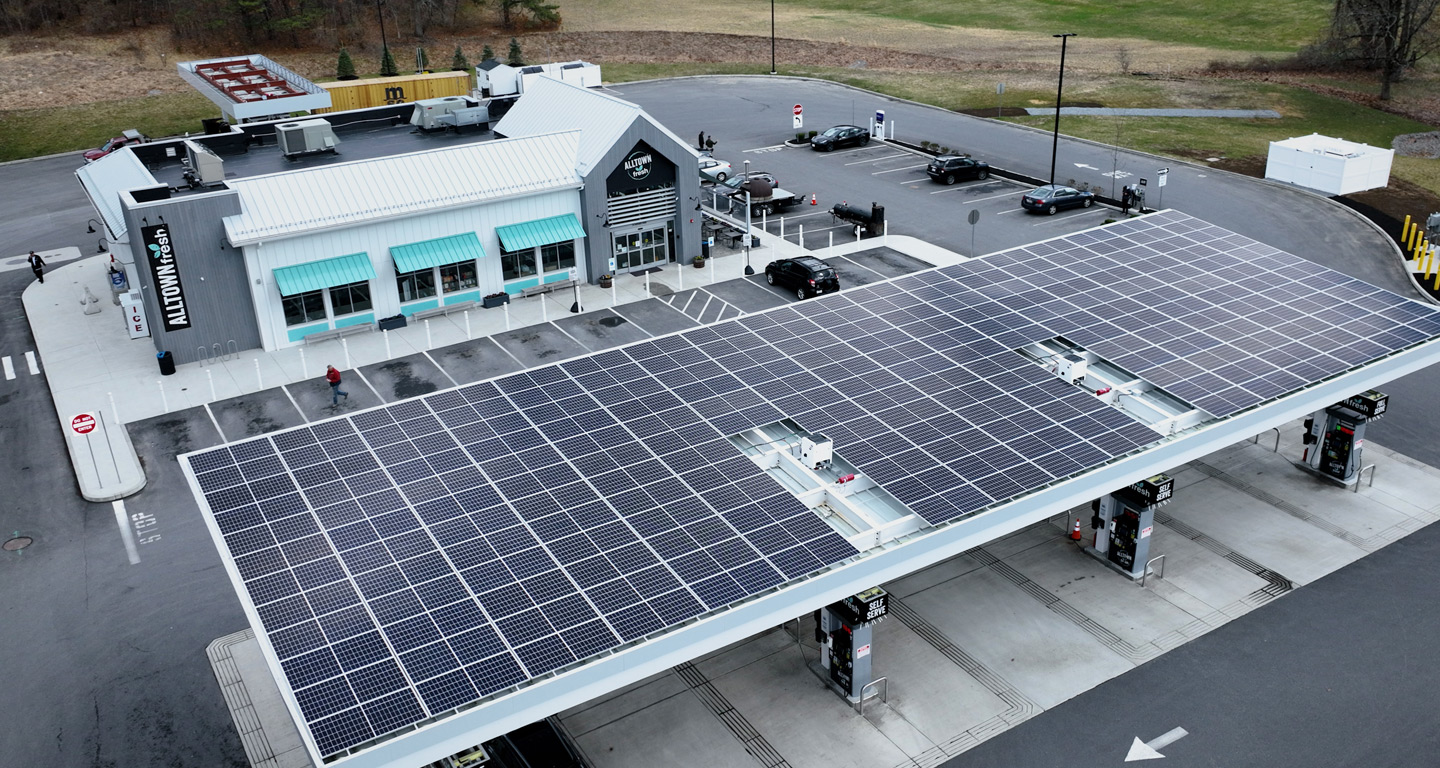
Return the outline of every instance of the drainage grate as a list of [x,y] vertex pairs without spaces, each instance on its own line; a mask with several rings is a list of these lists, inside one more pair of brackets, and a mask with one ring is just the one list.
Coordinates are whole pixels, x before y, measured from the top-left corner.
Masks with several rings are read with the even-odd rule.
[[17,551],[25,549],[33,543],[33,538],[26,536],[17,536],[5,541],[0,547],[7,551]]

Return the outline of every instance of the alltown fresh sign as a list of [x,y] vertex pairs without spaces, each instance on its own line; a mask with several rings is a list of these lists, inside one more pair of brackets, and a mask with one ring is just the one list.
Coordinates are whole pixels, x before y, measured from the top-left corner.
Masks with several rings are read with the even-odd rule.
[[162,224],[141,228],[146,258],[152,276],[155,296],[165,330],[169,332],[191,328],[186,300],[173,245],[167,225]]

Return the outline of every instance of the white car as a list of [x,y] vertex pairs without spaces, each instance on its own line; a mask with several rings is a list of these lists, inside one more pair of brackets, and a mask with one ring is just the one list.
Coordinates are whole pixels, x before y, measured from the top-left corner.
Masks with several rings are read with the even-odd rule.
[[702,179],[722,183],[729,178],[732,170],[731,164],[725,161],[719,160],[709,156],[702,156],[699,160],[699,173]]

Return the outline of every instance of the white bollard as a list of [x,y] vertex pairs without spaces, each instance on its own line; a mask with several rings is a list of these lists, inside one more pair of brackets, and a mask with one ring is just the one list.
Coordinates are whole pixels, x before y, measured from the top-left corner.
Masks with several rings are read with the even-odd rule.
[[888,247],[888,219],[884,224],[882,231],[882,245]]
[[804,235],[803,224],[798,225],[798,230],[797,243],[802,251],[803,251],[805,247],[804,242]]
[[507,331],[511,329],[510,315],[509,310],[509,302],[507,302],[501,306],[503,306],[504,312],[505,326]]
[[612,278],[611,293],[612,291],[612,306],[618,306],[618,294],[617,289],[614,278]]
[[650,274],[648,270],[645,273],[645,294],[647,298],[652,295],[651,291],[650,282]]
[[428,318],[424,320],[424,324],[427,340],[426,350],[431,349],[433,346],[430,321]]
[[464,313],[465,327],[465,336],[467,340],[471,340],[471,332],[470,311],[466,310]]
[[761,212],[762,226],[762,230],[766,230],[767,212],[763,208]]
[[157,380],[162,398],[162,412],[169,413],[168,400],[166,396],[164,387],[163,380]]
[[716,281],[715,267],[715,263],[713,259],[708,261],[710,269],[710,276],[711,282],[713,285]]
[[684,290],[683,282],[684,266],[677,261],[677,269],[678,287],[677,292]]
[[263,384],[263,379],[261,373],[260,362],[257,356],[254,360],[255,370],[257,378],[257,391],[261,391],[264,389]]
[[862,236],[862,231],[861,227],[857,225],[855,228],[856,240],[856,244],[860,243]]
[[542,322],[548,323],[548,309],[546,303],[544,294],[540,294],[539,299],[541,303],[542,313]]
[[344,352],[345,368],[346,370],[350,370],[353,368],[348,347],[348,340],[342,338],[341,341]]
[[833,231],[829,231],[829,240],[828,249],[833,249],[834,245],[834,235]]
[[212,402],[218,400],[213,379],[213,375],[211,369],[206,369],[207,378],[209,385]]
[[302,346],[299,350],[301,373],[301,379],[307,378],[307,368],[305,351]]
[[393,358],[390,341],[388,335],[388,330],[383,330],[382,334],[385,345],[386,355],[386,359],[388,360]]
[[783,241],[785,234],[784,236],[785,226],[785,219],[782,215],[779,221],[779,236]]
[[112,392],[106,392],[110,402],[112,415],[114,419],[114,422],[118,427],[121,423],[113,394]]

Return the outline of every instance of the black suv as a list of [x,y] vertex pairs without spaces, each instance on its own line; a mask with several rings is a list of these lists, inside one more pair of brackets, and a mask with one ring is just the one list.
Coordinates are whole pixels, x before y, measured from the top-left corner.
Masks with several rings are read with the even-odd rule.
[[934,158],[927,168],[927,174],[932,180],[949,185],[960,179],[968,179],[972,178],[980,180],[988,179],[989,173],[989,167],[988,163],[976,160],[967,155],[960,156],[950,155],[941,155]]
[[793,289],[798,299],[802,300],[808,297],[839,290],[840,286],[836,271],[831,265],[815,257],[805,256],[797,258],[773,261],[765,268],[766,280],[770,285]]
[[852,125],[841,125],[833,127],[810,139],[811,149],[818,151],[830,151],[841,147],[853,145],[862,146],[868,144],[870,137],[869,132],[864,128]]

